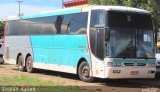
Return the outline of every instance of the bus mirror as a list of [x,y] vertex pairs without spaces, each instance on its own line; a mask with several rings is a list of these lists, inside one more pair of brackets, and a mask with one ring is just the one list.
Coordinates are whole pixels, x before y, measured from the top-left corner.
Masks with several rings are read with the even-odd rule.
[[105,28],[105,41],[109,41],[110,39],[110,32],[108,28]]

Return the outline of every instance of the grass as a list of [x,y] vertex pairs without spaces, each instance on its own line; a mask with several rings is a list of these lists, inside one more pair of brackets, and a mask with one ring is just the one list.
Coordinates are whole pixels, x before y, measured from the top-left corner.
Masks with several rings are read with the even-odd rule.
[[[3,90],[4,89],[12,89],[12,90],[16,88],[18,88],[18,91],[13,91],[16,92],[22,92],[22,90],[25,91],[23,90],[27,90],[31,92],[30,90],[34,90],[34,92],[96,92],[93,90],[83,90],[81,89],[77,86],[62,86],[59,84],[55,84],[54,82],[45,80],[40,80],[40,79],[29,76],[26,76],[23,75],[19,76],[14,76],[4,77],[0,76],[0,86],[4,86]],[[1,91],[2,91],[1,87],[0,90]],[[5,91],[8,92],[8,91],[9,90]]]
[[13,86],[17,85],[15,86],[20,85],[35,86],[52,86],[53,84],[53,82],[49,81],[40,80],[40,79],[28,76],[22,76],[24,75],[20,76],[16,76],[4,77],[0,77],[0,84],[8,86]]

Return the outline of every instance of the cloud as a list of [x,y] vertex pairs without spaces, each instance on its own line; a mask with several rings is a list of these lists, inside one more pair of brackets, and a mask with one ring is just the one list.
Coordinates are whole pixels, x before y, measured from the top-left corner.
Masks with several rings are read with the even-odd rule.
[[[26,15],[36,13],[48,11],[58,9],[59,7],[45,6],[36,6],[26,5],[22,5],[21,8],[21,13],[22,11],[24,15]],[[0,4],[0,8],[1,6],[0,11],[0,19],[1,21],[3,17],[9,16],[13,16],[18,15],[18,4],[16,3],[11,3],[9,4]]]

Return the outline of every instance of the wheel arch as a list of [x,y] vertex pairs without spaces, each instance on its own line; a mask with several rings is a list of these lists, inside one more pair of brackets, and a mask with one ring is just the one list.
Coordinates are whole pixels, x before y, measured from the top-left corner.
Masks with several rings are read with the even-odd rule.
[[18,60],[19,56],[23,55],[19,52],[16,59],[16,65],[18,65]]

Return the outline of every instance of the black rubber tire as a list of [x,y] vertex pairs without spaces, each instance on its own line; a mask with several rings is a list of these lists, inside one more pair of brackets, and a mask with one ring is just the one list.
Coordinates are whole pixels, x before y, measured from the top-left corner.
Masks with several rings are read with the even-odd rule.
[[32,73],[36,70],[33,68],[33,64],[32,57],[30,56],[28,56],[26,62],[26,66],[27,72]]
[[[90,69],[89,64],[87,62],[83,61],[80,65],[78,69],[78,74],[80,79],[85,82],[93,82],[95,78],[91,76],[90,75]],[[88,67],[89,69],[88,73],[87,71],[88,76],[86,78],[84,74],[83,76],[83,69],[86,67]]]
[[24,63],[24,59],[22,55],[21,54],[18,58],[18,70],[24,72],[25,72],[26,69]]
[[159,72],[155,74],[155,78],[158,79],[160,79],[160,72]]
[[0,64],[3,64],[4,62],[3,56],[0,56]]

